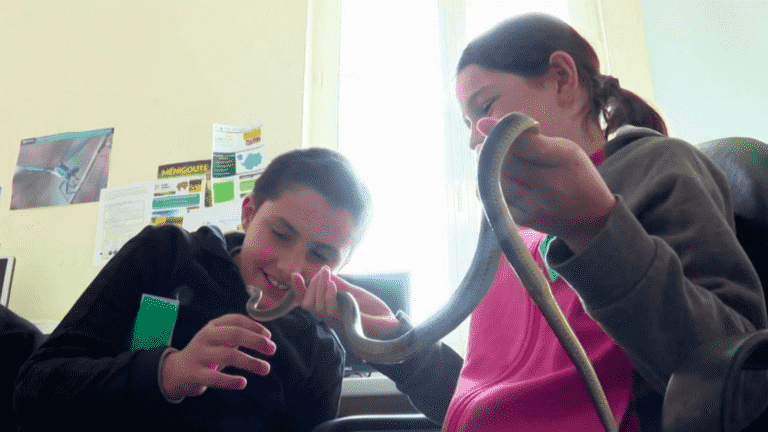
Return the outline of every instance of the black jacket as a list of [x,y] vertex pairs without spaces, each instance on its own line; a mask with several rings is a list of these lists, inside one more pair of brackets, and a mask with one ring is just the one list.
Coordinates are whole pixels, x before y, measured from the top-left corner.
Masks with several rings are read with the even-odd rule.
[[244,313],[248,296],[237,266],[227,253],[233,245],[242,244],[243,234],[228,234],[226,239],[217,228],[205,227],[192,234],[172,225],[146,228],[129,242],[112,258],[78,300],[49,338],[21,369],[14,394],[14,406],[22,431],[64,429],[92,430],[104,428],[135,431],[140,429],[253,431],[292,430],[310,431],[316,425],[337,415],[343,375],[344,351],[335,335],[326,326],[299,308],[284,317],[264,324],[270,331],[278,350],[269,358],[244,348],[240,350],[269,360],[271,372],[264,377],[229,367],[222,371],[241,374],[249,381],[243,391],[210,388],[200,397],[188,397],[178,404],[168,403],[161,394],[158,382],[159,360],[164,348],[148,351],[130,351],[132,331],[142,293],[181,300],[170,345],[182,350],[196,333],[211,320],[227,313]]

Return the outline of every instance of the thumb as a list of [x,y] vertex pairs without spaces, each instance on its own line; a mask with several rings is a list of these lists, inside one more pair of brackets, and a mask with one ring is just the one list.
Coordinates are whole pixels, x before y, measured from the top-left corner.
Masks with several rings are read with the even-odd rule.
[[477,121],[476,127],[479,132],[485,136],[488,136],[490,132],[493,128],[500,120],[490,117],[484,117]]

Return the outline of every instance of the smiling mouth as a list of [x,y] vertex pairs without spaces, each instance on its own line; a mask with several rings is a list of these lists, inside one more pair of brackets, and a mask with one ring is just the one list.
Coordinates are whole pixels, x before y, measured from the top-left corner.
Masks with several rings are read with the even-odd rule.
[[268,275],[267,273],[262,270],[262,272],[264,276],[267,281],[272,287],[282,291],[287,291],[290,287],[287,285],[280,283],[277,279],[273,277]]

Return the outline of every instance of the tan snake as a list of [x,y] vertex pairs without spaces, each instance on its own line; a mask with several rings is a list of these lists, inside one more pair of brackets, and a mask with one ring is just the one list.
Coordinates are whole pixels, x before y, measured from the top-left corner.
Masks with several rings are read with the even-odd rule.
[[[591,362],[559,306],[543,273],[531,256],[506,205],[500,183],[503,160],[516,139],[524,132],[532,128],[538,129],[538,123],[522,113],[512,113],[500,120],[487,137],[481,150],[478,167],[478,187],[485,214],[476,251],[469,269],[461,283],[447,304],[426,322],[391,340],[375,340],[364,336],[358,305],[351,294],[339,291],[337,299],[343,311],[344,328],[342,337],[346,339],[348,349],[358,357],[373,363],[390,364],[398,363],[442,339],[466,319],[486,294],[495,278],[498,263],[502,252],[520,278],[534,302],[541,310],[546,320],[575,364],[591,395],[605,429],[610,432],[618,431],[613,415]],[[292,289],[274,308],[264,310],[256,308],[262,291],[249,285],[248,290],[251,296],[246,305],[246,310],[251,317],[260,321],[268,321],[284,315],[299,305]]]

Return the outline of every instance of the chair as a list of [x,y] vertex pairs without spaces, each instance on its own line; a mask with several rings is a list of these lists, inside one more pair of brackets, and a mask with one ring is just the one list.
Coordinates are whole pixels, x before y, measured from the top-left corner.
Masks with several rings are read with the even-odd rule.
[[12,311],[5,306],[0,306],[0,346],[4,347],[0,357],[0,417],[3,423],[3,428],[8,428],[7,430],[18,430],[12,406],[12,400],[15,381],[19,370],[33,352],[37,348],[45,341],[46,337],[35,325]]
[[[737,426],[728,420],[737,408],[737,404],[732,403],[743,371],[768,371],[768,330],[760,330],[744,337],[737,337],[720,342],[718,351],[706,346],[686,361],[669,381],[664,398],[662,421],[663,430],[673,432],[708,430],[717,430],[725,432],[738,431]],[[764,289],[768,288],[768,144],[753,139],[736,137],[704,142],[697,147],[720,166],[728,178],[734,202],[737,237],[757,271]],[[768,431],[768,410],[764,412],[743,431]],[[762,377],[768,388],[768,374],[764,373]]]
[[[717,351],[704,347],[688,359],[670,379],[664,397],[661,428],[666,432],[720,431],[736,432],[738,427],[729,421],[738,407],[732,403],[743,371],[765,371],[761,377],[768,387],[768,330],[760,330],[751,334],[722,341]],[[696,146],[726,173],[733,196],[737,237],[756,269],[764,289],[768,289],[768,144],[753,139],[734,137],[706,142]],[[417,430],[428,419],[418,415],[385,415],[381,416],[358,416],[336,419],[317,427],[316,432],[348,431]],[[743,432],[768,431],[768,410],[764,410]]]
[[429,420],[423,415],[419,414],[390,414],[378,415],[370,414],[368,415],[359,415],[343,417],[327,421],[313,429],[313,432],[353,432],[376,431],[394,432],[407,431],[432,431],[436,432],[440,431],[440,427]]

